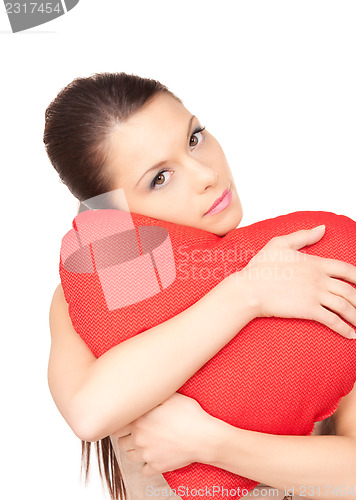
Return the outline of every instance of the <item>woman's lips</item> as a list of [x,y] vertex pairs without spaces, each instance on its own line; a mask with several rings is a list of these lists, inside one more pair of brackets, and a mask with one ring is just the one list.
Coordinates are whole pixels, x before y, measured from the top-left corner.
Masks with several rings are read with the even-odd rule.
[[223,210],[229,205],[231,201],[232,195],[231,189],[226,189],[223,193],[221,197],[216,200],[210,208],[204,215],[213,215]]

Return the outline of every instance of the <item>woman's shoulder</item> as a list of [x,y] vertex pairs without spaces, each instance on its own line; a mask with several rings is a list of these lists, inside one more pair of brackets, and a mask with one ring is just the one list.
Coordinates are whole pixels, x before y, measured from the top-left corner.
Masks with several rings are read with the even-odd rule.
[[54,290],[53,294],[53,298],[56,298],[63,297],[63,292],[62,283],[60,282],[56,287]]
[[61,283],[55,288],[52,297],[50,307],[49,315],[50,325],[56,322],[63,312],[65,307],[67,307],[67,304],[65,298],[63,289]]

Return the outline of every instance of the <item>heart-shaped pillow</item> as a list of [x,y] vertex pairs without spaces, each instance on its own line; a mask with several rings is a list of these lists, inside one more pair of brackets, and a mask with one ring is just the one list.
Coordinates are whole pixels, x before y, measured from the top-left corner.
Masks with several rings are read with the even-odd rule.
[[[319,242],[300,251],[306,253],[346,261],[356,266],[356,222],[346,217],[327,212],[297,212],[238,228],[221,237],[202,230],[113,209],[84,211],[75,217],[72,228],[62,239],[60,262],[60,276],[71,319],[76,330],[97,358],[117,344],[176,315],[197,301],[226,276],[245,267],[253,256],[273,237],[326,224],[326,233]],[[350,392],[356,380],[356,342],[344,338],[317,322],[300,319],[256,318],[247,325],[220,351],[180,388],[179,392],[197,400],[206,412],[237,427],[273,434],[310,435],[315,422],[329,417],[336,409],[341,398]],[[219,486],[214,498],[223,499],[223,488],[229,491],[229,495],[238,498],[237,488],[251,490],[257,482],[199,462],[174,471],[163,473],[171,489],[184,488],[184,498],[193,499],[197,490]]]

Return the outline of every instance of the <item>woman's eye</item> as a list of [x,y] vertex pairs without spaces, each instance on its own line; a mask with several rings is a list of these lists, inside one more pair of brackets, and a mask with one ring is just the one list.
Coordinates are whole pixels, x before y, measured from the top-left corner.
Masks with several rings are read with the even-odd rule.
[[202,128],[200,127],[194,131],[190,139],[190,147],[194,148],[195,147],[204,139],[204,134],[202,133],[205,128],[205,127]]
[[154,177],[149,188],[154,189],[157,185],[159,189],[159,187],[165,185],[167,179],[166,178],[168,175],[168,179],[171,174],[171,171],[167,170],[162,170]]

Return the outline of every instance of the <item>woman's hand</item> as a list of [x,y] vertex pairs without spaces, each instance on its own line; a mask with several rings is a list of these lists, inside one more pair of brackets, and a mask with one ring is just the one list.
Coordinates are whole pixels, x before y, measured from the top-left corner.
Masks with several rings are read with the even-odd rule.
[[356,338],[355,332],[346,322],[356,326],[356,289],[340,279],[356,284],[356,266],[340,261],[307,254],[297,251],[305,246],[313,244],[320,240],[324,234],[325,226],[310,230],[302,230],[283,236],[273,238],[255,255],[244,269],[236,274],[244,280],[257,310],[256,316],[265,317],[303,318],[320,322],[346,338]]
[[126,451],[128,460],[135,463],[144,462],[142,472],[146,477],[183,467],[197,461],[202,461],[205,444],[209,435],[209,425],[211,418],[201,407],[198,402],[179,393],[175,393],[165,401],[113,435],[118,437],[118,447]]

